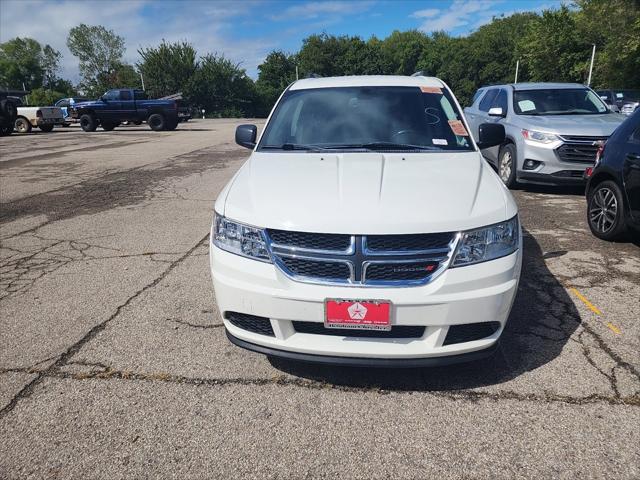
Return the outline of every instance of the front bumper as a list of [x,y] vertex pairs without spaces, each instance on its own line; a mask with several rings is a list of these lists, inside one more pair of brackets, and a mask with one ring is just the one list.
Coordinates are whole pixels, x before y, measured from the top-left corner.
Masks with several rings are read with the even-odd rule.
[[[593,165],[581,162],[569,162],[561,160],[556,151],[564,143],[560,141],[549,144],[540,144],[535,142],[522,139],[516,147],[518,156],[517,163],[517,180],[521,182],[557,185],[584,185],[585,181],[583,177],[584,169]],[[525,163],[528,159],[539,163],[539,165],[532,169],[525,169]]]
[[[301,360],[352,365],[407,366],[452,363],[480,358],[491,354],[506,324],[516,294],[522,261],[522,246],[513,254],[496,260],[466,267],[448,269],[430,284],[403,288],[381,288],[304,284],[289,279],[272,264],[247,259],[221,250],[210,243],[210,264],[217,305],[231,341],[239,346],[263,353]],[[324,303],[326,298],[361,299],[382,299],[392,301],[392,326],[425,326],[424,334],[419,338],[370,338],[301,333],[295,330],[293,321],[324,323]],[[467,342],[443,345],[450,326],[482,322],[499,322],[500,327],[492,336]],[[235,326],[225,318],[225,312],[237,312],[269,318],[275,336],[261,335]]]

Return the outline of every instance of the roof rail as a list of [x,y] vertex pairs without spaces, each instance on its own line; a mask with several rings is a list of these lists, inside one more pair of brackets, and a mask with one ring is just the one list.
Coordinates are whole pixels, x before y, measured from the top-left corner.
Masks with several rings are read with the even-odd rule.
[[422,70],[421,70],[412,74],[411,77],[426,76],[428,76],[425,74],[427,73]]
[[310,73],[305,77],[308,78],[322,78],[322,76],[318,74],[314,73]]

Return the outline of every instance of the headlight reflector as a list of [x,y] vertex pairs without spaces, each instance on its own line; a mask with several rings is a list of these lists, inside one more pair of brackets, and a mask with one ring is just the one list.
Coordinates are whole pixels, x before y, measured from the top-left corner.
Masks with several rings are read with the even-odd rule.
[[554,142],[559,139],[556,135],[537,131],[523,129],[522,132],[523,137],[527,140],[531,140],[537,142],[545,144]]
[[506,256],[514,252],[518,249],[520,232],[518,217],[516,216],[510,220],[486,227],[465,232],[463,232],[460,240],[452,263],[452,267],[464,266],[484,262]]
[[212,240],[215,246],[225,251],[246,257],[266,262],[271,262],[271,258],[267,249],[263,230],[236,222],[217,214],[216,213],[214,221],[214,226],[212,234]]

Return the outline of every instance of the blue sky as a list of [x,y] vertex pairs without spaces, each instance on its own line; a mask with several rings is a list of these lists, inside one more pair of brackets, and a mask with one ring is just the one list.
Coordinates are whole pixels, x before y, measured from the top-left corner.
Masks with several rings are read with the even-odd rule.
[[137,49],[143,46],[152,46],[164,39],[171,41],[186,40],[192,43],[200,53],[217,52],[241,63],[251,77],[257,77],[257,67],[269,51],[277,49],[293,52],[299,49],[303,38],[313,33],[358,35],[366,39],[374,35],[382,39],[394,30],[420,29],[426,32],[444,30],[454,35],[465,35],[491,20],[492,16],[507,15],[521,11],[539,11],[560,6],[562,0],[426,0],[402,1],[372,0],[282,1],[256,0],[237,1],[221,0],[158,0],[108,0],[94,1],[48,0],[0,0],[0,42],[16,36],[30,36],[43,43],[48,43],[63,53],[62,76],[78,81],[77,59],[68,52],[65,43],[68,30],[79,23],[101,24],[124,36],[127,44],[126,60],[133,63],[138,59]]

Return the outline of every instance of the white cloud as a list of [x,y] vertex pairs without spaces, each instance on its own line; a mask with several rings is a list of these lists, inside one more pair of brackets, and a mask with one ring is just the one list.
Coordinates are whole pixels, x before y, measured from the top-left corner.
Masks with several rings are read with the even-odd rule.
[[467,1],[459,0],[455,0],[447,9],[429,9],[412,12],[411,17],[425,19],[418,28],[423,31],[428,32],[443,30],[449,31],[472,24],[476,25],[478,16],[486,17],[489,14],[489,20],[494,13],[489,11],[503,0],[473,0]]
[[366,12],[374,3],[370,1],[317,1],[312,2],[297,4],[285,9],[281,12],[271,15],[271,20],[304,19],[316,19],[322,16],[329,15],[342,15]]

